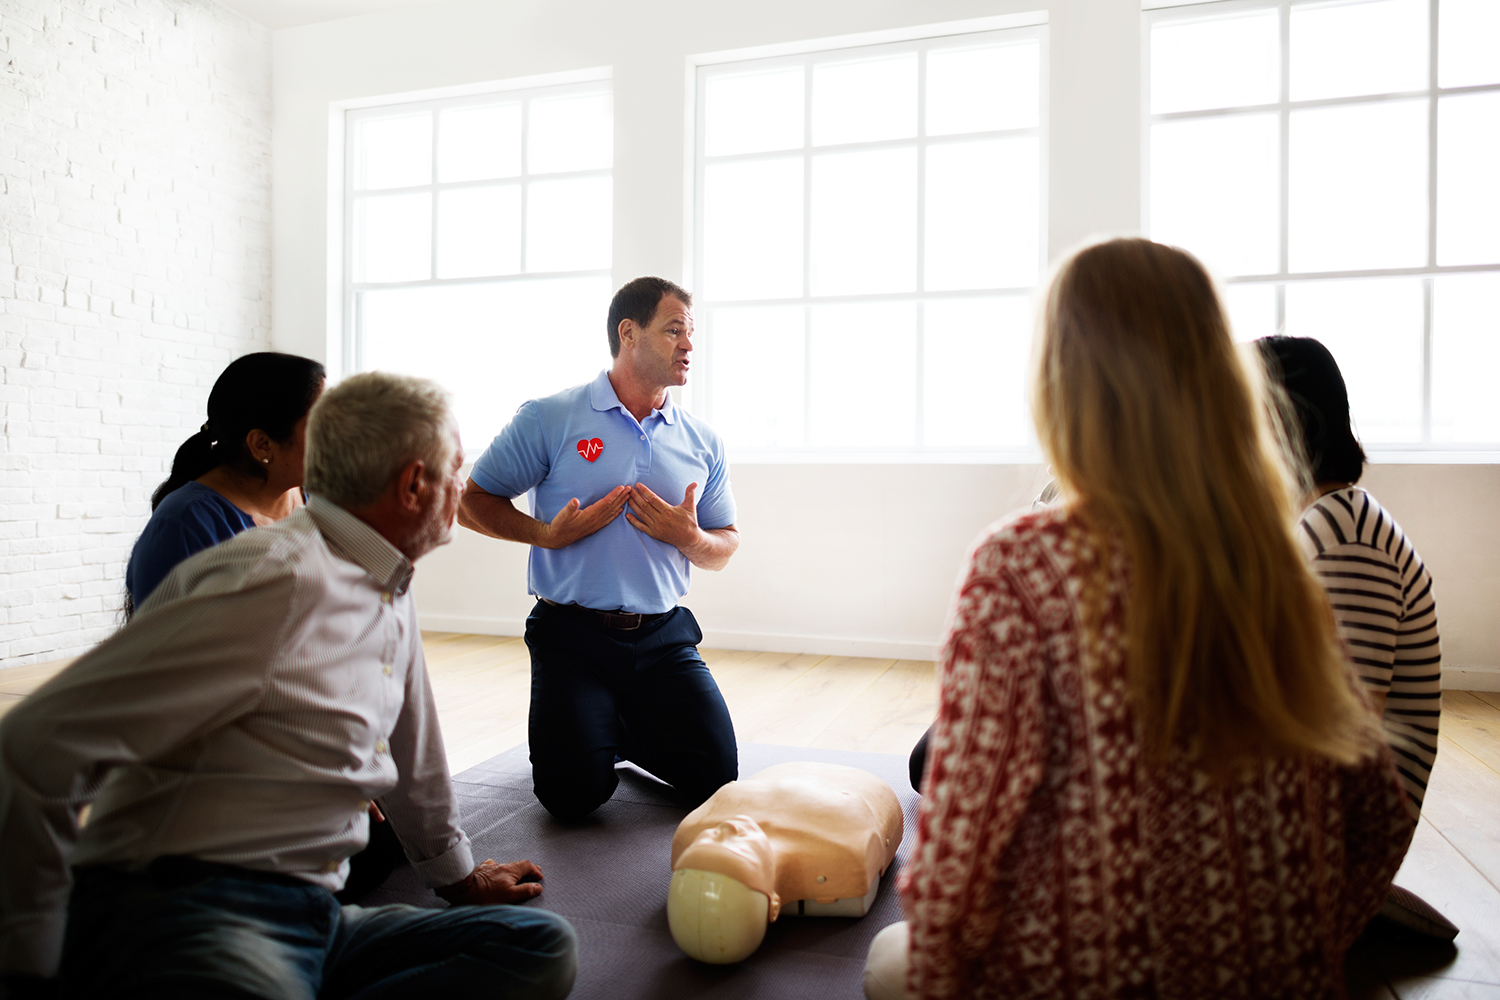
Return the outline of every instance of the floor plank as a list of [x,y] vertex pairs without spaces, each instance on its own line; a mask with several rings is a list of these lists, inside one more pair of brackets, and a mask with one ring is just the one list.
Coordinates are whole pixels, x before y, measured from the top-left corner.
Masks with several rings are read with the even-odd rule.
[[21,696],[29,694],[72,662],[74,658],[69,658],[15,667],[0,668],[0,693]]
[[810,745],[820,747],[884,753],[907,754],[934,720],[936,709],[935,665],[930,661],[901,660],[895,663],[841,713]]
[[883,674],[897,661],[850,657],[827,657],[780,689],[773,700],[767,700],[735,716],[736,735],[743,742],[756,742],[808,747]]
[[1451,962],[1424,975],[1392,975],[1390,981],[1398,995],[1406,998],[1419,980],[1436,979],[1500,984],[1500,906],[1500,892],[1481,875],[1431,822],[1424,817],[1396,879],[1397,884],[1417,894],[1460,928],[1459,936],[1454,942],[1456,954]]
[[1423,806],[1423,819],[1433,825],[1493,888],[1500,889],[1500,776],[1448,736],[1439,737],[1439,751]]
[[1449,691],[1444,693],[1440,730],[1445,735],[1487,766],[1500,779],[1500,716],[1491,705],[1469,692]]

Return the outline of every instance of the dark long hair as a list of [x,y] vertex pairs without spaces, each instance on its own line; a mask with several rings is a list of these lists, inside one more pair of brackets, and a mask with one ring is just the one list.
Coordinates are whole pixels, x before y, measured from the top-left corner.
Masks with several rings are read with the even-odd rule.
[[1359,482],[1367,457],[1351,427],[1350,408],[1346,385],[1336,361],[1325,345],[1314,339],[1275,336],[1260,339],[1256,343],[1266,361],[1269,372],[1283,387],[1295,410],[1313,483]]
[[303,357],[275,352],[258,352],[235,359],[219,376],[207,400],[208,419],[199,431],[184,441],[176,452],[169,477],[158,486],[150,499],[153,512],[171,492],[217,467],[228,466],[247,475],[265,479],[266,473],[250,454],[245,439],[252,430],[260,429],[278,443],[290,440],[295,424],[307,414],[327,376],[323,364]]

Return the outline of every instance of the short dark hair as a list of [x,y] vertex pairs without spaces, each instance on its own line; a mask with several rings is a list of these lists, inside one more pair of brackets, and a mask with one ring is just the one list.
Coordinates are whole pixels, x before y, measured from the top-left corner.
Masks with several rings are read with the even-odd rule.
[[630,319],[643,328],[652,322],[661,299],[669,294],[691,309],[692,297],[690,293],[675,283],[663,278],[652,276],[643,276],[628,282],[615,293],[608,312],[608,340],[612,358],[618,356],[620,350],[619,325],[623,320]]
[[1296,412],[1304,448],[1314,483],[1356,483],[1361,477],[1366,456],[1351,427],[1347,388],[1337,363],[1326,347],[1314,338],[1265,337],[1257,342],[1271,376],[1281,384]]

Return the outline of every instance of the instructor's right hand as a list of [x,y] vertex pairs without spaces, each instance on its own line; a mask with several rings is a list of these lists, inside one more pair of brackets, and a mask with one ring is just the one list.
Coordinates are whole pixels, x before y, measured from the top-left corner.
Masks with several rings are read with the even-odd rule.
[[542,546],[551,549],[563,548],[598,531],[619,516],[631,495],[628,486],[620,485],[600,500],[586,507],[581,507],[580,501],[575,497],[562,507],[547,526]]

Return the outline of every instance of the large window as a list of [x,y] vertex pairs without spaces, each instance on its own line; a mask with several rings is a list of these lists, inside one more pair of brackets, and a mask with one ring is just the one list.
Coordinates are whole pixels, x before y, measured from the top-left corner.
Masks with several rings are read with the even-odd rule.
[[345,300],[348,362],[355,370],[382,369],[432,377],[455,393],[457,414],[468,450],[477,451],[505,424],[521,401],[588,380],[609,362],[604,323],[611,291],[612,167],[613,134],[611,98],[607,83],[587,83],[347,111]]
[[1500,395],[1492,387],[1500,356],[1500,4],[1493,0],[1379,0],[1283,3],[1233,2],[1149,13],[1146,22],[1148,109],[1146,214],[1152,237],[1193,250],[1224,278],[1231,319],[1243,340],[1275,333],[1319,338],[1331,349],[1344,372],[1359,433],[1366,445],[1385,451],[1491,450],[1500,445]]
[[697,82],[695,250],[699,333],[693,404],[723,435],[738,457],[814,455],[845,458],[883,454],[1024,453],[1031,439],[1023,389],[1031,334],[1030,298],[1042,262],[1042,28],[1026,28],[700,67]]

